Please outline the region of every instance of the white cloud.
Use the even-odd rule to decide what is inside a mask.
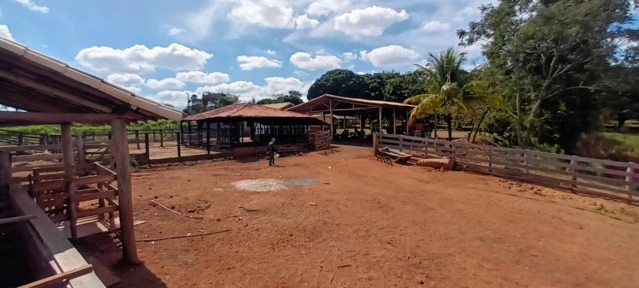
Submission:
[[[275,55],[276,53],[276,51],[269,49],[265,52],[269,55]]]
[[[103,46],[99,47],[95,46],[83,49],[77,54],[76,59],[80,65],[90,68],[97,71],[109,73],[136,73],[149,71],[153,71],[157,68],[163,68],[175,70],[201,70],[207,62],[214,55],[203,51],[186,47],[180,44],[173,43],[166,47],[161,47],[157,46],[150,49],[143,45],[137,45],[121,50]]]
[[[249,81],[238,81],[211,86],[200,87],[195,91],[199,94],[206,92],[226,93],[239,95],[241,101],[246,102],[254,98],[257,100],[267,98],[274,94],[285,93],[291,90],[300,91],[303,95],[307,93],[310,83],[306,83],[294,77],[285,78],[281,77],[269,77],[264,79],[266,83],[266,85],[261,86]]]
[[[188,91],[168,90],[164,90],[159,92],[154,96],[150,97],[162,103],[167,103],[172,105],[176,107],[185,107],[187,103],[187,99],[195,92]]]
[[[376,6],[374,6],[361,9],[356,9],[348,13],[335,17],[334,29],[351,36],[378,36],[382,34],[384,30],[391,26],[392,24],[403,21],[409,18],[408,14],[404,9],[399,12],[393,9]]]
[[[126,87],[136,86],[140,86],[144,84],[145,80],[144,78],[137,74],[127,73],[114,73],[116,74],[111,74],[106,77],[106,81],[119,86]]]
[[[294,72],[293,73],[298,76],[302,77],[310,75],[309,74],[309,73],[299,70],[294,70]]]
[[[360,71],[359,71],[354,74],[363,75],[367,73]]]
[[[342,56],[343,61],[347,63],[352,61],[358,58],[358,57],[355,53],[349,52],[345,52],[347,53],[343,53]]]
[[[30,10],[36,12],[43,13],[45,14],[49,12],[49,8],[45,6],[39,6],[32,1],[30,0],[17,0],[15,1],[21,4]]]
[[[164,78],[166,79],[159,80],[155,79],[151,79],[147,80],[145,85],[150,88],[153,89],[160,90],[158,89],[175,90],[182,89],[185,85],[185,83],[175,78]]]
[[[185,32],[185,30],[173,27],[174,28],[169,29],[168,34],[170,36],[175,36],[181,34]]]
[[[345,10],[351,6],[350,1],[346,0],[320,0],[311,3],[306,10],[308,15],[316,16],[320,16],[325,15],[336,12],[340,12]]]
[[[340,68],[342,60],[335,56],[331,55],[317,55],[313,58],[311,54],[302,52],[297,52],[290,57],[290,62],[299,68],[306,70],[327,70]]]
[[[129,91],[135,93],[133,94],[139,95],[141,91],[141,88],[136,86],[119,86]]]
[[[419,60],[420,54],[413,50],[405,48],[401,46],[397,45],[390,45],[388,46],[380,47],[373,50],[369,52],[365,51],[361,51],[360,55],[362,59],[367,60],[377,67],[399,67],[409,65],[414,63]]]
[[[429,22],[424,22],[421,27],[424,31],[429,32],[441,32],[448,31],[451,27],[450,23],[446,22],[434,21],[427,21]]]
[[[319,21],[315,19],[310,18],[305,14],[296,18],[295,23],[296,29],[311,29],[316,27],[319,25]]]
[[[14,40],[10,31],[7,25],[0,25],[0,37],[2,37],[6,38],[10,40]]]
[[[286,2],[275,0],[239,0],[239,5],[233,8],[229,14],[229,17],[241,25],[256,25],[269,28],[293,28],[294,24],[293,9],[291,6],[287,6]]]
[[[267,68],[265,67],[277,68],[282,67],[281,61],[271,59],[261,56],[247,56],[243,55],[237,57],[237,61],[242,64],[239,65],[242,70],[252,70],[256,68]]]
[[[189,71],[187,72],[178,72],[175,78],[181,81],[202,84],[215,85],[227,82],[230,80],[229,74],[217,72],[207,73],[200,71]]]

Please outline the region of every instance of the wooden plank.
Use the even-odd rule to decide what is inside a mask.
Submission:
[[[11,170],[12,173],[23,172],[31,171],[35,169],[54,168],[63,168],[65,164],[59,163],[61,164],[47,164],[31,166],[12,167]]]
[[[71,123],[65,123],[61,125],[62,151],[64,156],[65,184],[65,190],[69,198],[68,210],[70,218],[70,226],[72,238],[77,240],[77,228],[76,226],[78,217],[76,211],[78,203],[75,198],[75,191],[77,186],[74,182],[74,177],[73,173],[75,164],[73,154],[73,147],[71,129]]]
[[[82,202],[87,201],[99,199],[108,198],[117,196],[117,191],[115,190],[106,190],[108,191],[104,191],[92,193],[85,193],[81,195],[77,195],[76,198],[78,202]]]
[[[35,197],[36,202],[41,208],[50,207],[59,207],[68,204],[68,195],[65,193],[55,193],[53,194],[43,195],[39,195]]]
[[[90,216],[94,216],[96,215],[109,213],[113,212],[118,211],[119,206],[109,206],[107,207],[103,207],[94,209],[86,210],[78,210],[77,212],[78,218],[82,218]]]
[[[24,222],[35,218],[35,215],[25,215],[23,216],[19,216],[7,218],[0,219],[0,225],[5,224],[15,223],[20,222]]]
[[[126,132],[126,125],[124,119],[116,119],[111,123],[113,134],[113,146],[115,150],[114,156],[115,158],[118,188],[118,192],[120,212],[120,217],[121,237],[123,256],[123,261],[133,264],[140,263],[137,252],[135,240],[135,233],[134,228],[132,190],[130,174],[130,157],[128,147]]]
[[[58,164],[54,165],[50,165],[50,167],[46,167],[38,168],[34,169],[34,172],[42,173],[46,173],[55,172],[65,171],[65,169],[64,164]],[[94,169],[94,164],[87,163],[85,164],[80,164],[73,166],[73,169],[77,171],[84,170],[89,171],[93,171]]]
[[[66,181],[64,180],[55,180],[51,181],[44,181],[36,183],[33,183],[31,190],[35,193],[39,192],[57,190],[61,190],[65,188]]]
[[[77,186],[82,186],[86,185],[102,183],[107,182],[111,182],[115,181],[117,177],[114,175],[100,175],[96,176],[90,176],[79,178],[78,178],[74,180]]]
[[[49,145],[45,145],[23,146],[1,147],[0,148],[0,152],[9,152],[28,151],[42,151],[56,149],[61,149],[61,145],[59,144],[50,144]]]
[[[64,222],[65,221],[69,221],[69,215],[65,213],[66,214],[61,214],[52,216],[50,217],[51,221],[51,222],[56,223]]]
[[[45,154],[29,155],[25,155],[13,156],[12,159],[13,162],[20,162],[35,161],[54,160],[63,159],[63,154],[61,153],[57,153],[59,154]]]
[[[95,164],[96,170],[100,170],[100,174],[104,174],[117,175],[116,172],[113,171],[108,168],[101,165],[97,163]]]
[[[71,279],[93,272],[93,266],[90,264],[85,265],[85,266],[51,276],[28,284],[20,286],[19,288],[40,288],[49,287],[54,284],[62,284],[66,282]]]
[[[19,185],[13,185],[10,194],[15,207],[24,215],[35,215],[36,218],[29,220],[32,226],[38,234],[44,245],[51,253],[60,271],[65,272],[82,267],[88,264],[84,259],[68,240],[59,232],[54,224],[44,212],[33,201],[24,190],[21,189]],[[75,288],[106,288],[94,273],[89,274],[69,280],[69,284]]]

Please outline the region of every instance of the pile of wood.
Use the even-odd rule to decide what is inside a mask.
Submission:
[[[310,143],[314,148],[315,146],[315,150],[319,151],[323,150],[330,149],[331,142],[330,131],[316,131],[318,132],[311,133],[310,138],[309,136]]]

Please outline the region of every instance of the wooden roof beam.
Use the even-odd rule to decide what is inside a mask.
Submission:
[[[13,82],[24,86],[28,86],[32,88],[63,99],[72,102],[83,105],[92,109],[107,113],[111,113],[112,109],[106,106],[99,104],[93,102],[59,89],[49,86],[40,83],[34,80],[18,76],[6,71],[0,71],[0,78],[7,79]]]
[[[51,113],[29,112],[0,112],[0,123],[6,122],[11,123],[24,123],[29,125],[44,124],[53,124],[70,123],[74,122],[76,123],[99,124],[107,124],[111,121],[118,118],[122,118],[122,115],[110,114],[88,113]]]

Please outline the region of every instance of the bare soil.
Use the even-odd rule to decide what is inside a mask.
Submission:
[[[442,172],[423,167],[390,165],[375,161],[369,148],[342,146],[334,154],[314,153],[277,159],[276,167],[268,167],[268,160],[207,162],[203,164],[141,169],[133,172],[135,219],[147,222],[136,227],[137,239],[174,236],[233,229],[229,232],[199,237],[138,243],[139,255],[144,264],[139,266],[125,266],[117,263],[121,252],[108,237],[94,235],[78,244],[85,256],[94,256],[122,278],[122,287],[637,287],[639,259],[639,208],[626,204],[464,172]],[[252,192],[235,189],[233,182],[248,179],[317,179],[317,185],[288,186],[284,191]],[[182,213],[204,217],[200,219],[180,217],[150,203],[153,199]]]

